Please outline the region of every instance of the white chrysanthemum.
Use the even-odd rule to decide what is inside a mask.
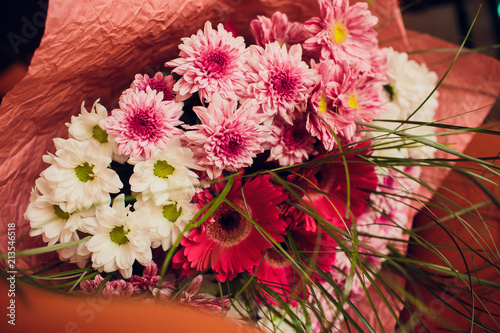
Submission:
[[[394,89],[392,101],[405,110],[403,112],[410,114],[421,104],[422,104],[432,91],[437,84],[438,78],[436,73],[428,70],[427,66],[424,63],[420,64],[413,60],[409,59],[407,53],[400,53],[395,51],[391,48],[385,48],[384,51],[387,55],[387,65],[393,70],[388,73],[391,87]],[[438,103],[437,98],[439,93],[435,92],[426,102],[424,106],[433,109],[437,107]]]
[[[80,225],[84,225],[88,228],[95,224],[95,219],[93,215],[93,211],[67,211],[65,208],[65,203],[60,203],[53,199],[52,194],[52,190],[45,178],[41,177],[36,181],[36,185],[33,190],[31,200],[24,215],[25,218],[30,221],[30,235],[35,236],[42,235],[44,240],[49,245],[53,245],[58,242],[62,243],[67,242],[73,237]]]
[[[85,102],[82,102],[80,115],[71,117],[71,123],[66,123],[70,137],[80,141],[93,141],[97,143],[100,149],[102,155],[111,157],[114,160],[120,163],[124,163],[127,159],[127,156],[119,154],[117,145],[112,136],[108,136],[107,132],[98,125],[99,121],[108,117],[108,113],[105,107],[99,103],[99,99],[94,102],[90,112],[89,113],[85,107]]]
[[[323,332],[325,327],[329,327],[329,332],[342,332],[342,323],[344,318],[343,313],[338,307],[340,300],[332,301],[331,297],[337,298],[337,292],[330,282],[323,281],[318,284],[312,284],[308,291],[308,301],[311,306],[307,309],[311,322],[311,326],[312,332]],[[344,311],[349,307],[349,303],[344,302]],[[312,308],[318,309],[314,311]]]
[[[161,245],[164,251],[169,249],[177,239],[198,211],[197,205],[188,201],[180,202],[168,201],[158,207],[152,199],[145,200],[141,197],[138,197],[138,199],[134,206],[137,210],[143,207],[147,207],[150,210],[151,214],[148,220],[149,226],[149,233],[153,249]]]
[[[56,250],[58,251],[59,257],[61,261],[68,261],[77,264],[81,268],[86,267],[90,257],[90,252],[86,247],[86,243],[81,243],[71,246]],[[77,241],[81,239],[79,234],[75,232],[70,235],[66,235],[66,238],[64,239],[64,243],[67,242]],[[63,243],[63,239],[61,237],[61,243]]]
[[[387,55],[388,66],[393,70],[388,73],[390,82],[389,84],[391,92],[387,94],[387,110],[379,119],[405,120],[410,117],[409,121],[429,122],[433,122],[435,113],[438,106],[438,91],[429,96],[437,84],[438,78],[435,72],[429,71],[425,64],[420,64],[413,60],[408,59],[408,54],[404,53],[398,53],[391,48],[387,48],[383,50]],[[404,142],[400,140],[399,144],[407,143],[413,147],[404,152],[392,152],[389,150],[375,151],[373,155],[378,155],[409,158],[430,158],[434,156],[435,149],[419,143],[415,143],[410,139]],[[408,134],[423,137],[426,139],[435,141],[434,132],[434,127],[430,126],[423,126],[408,124],[381,122],[375,122],[375,124],[392,130],[396,129],[403,130]],[[390,139],[395,138],[391,135]],[[424,101],[426,102],[420,107]],[[413,114],[417,108],[417,112]]]
[[[79,240],[82,233],[87,234],[91,233],[96,224],[95,213],[95,209],[81,211],[68,212],[64,210],[66,205],[55,201],[51,196],[52,190],[45,178],[41,177],[36,181],[36,185],[32,192],[30,203],[24,215],[26,219],[30,221],[30,235],[35,236],[42,235],[43,239],[49,246],[58,243],[65,243]],[[86,264],[89,254],[82,243],[57,250],[61,261],[69,261],[77,263],[82,269]]]
[[[173,138],[167,142],[165,150],[154,150],[150,158],[145,160],[138,158],[130,159],[129,163],[135,164],[134,171],[129,181],[133,192],[141,193],[145,200],[152,197],[156,205],[162,205],[168,201],[190,201],[195,192],[195,185],[198,184],[198,176],[191,169],[201,169],[194,162],[192,151],[188,148],[182,147],[179,139]]]
[[[110,193],[118,193],[120,189],[123,185],[120,180],[116,172],[108,167],[111,162],[111,158],[100,154],[100,150],[97,144],[91,141],[87,142],[81,142],[74,139],[64,140],[57,137],[54,141],[57,150],[55,154],[44,155],[42,160],[52,165],[43,172],[44,177],[48,180],[49,184],[53,189],[53,197],[56,202],[65,202],[65,210],[71,212],[77,209],[81,211],[87,210],[94,206],[109,205],[110,201]]]
[[[107,206],[96,209],[96,215],[99,225],[96,229],[96,232],[86,244],[87,249],[91,252],[92,267],[101,272],[113,272],[118,270],[125,279],[130,278],[132,273],[132,266],[135,260],[145,266],[152,260],[148,226],[149,210],[144,207],[133,212],[129,212],[129,206],[125,206],[124,195],[121,194],[115,198],[111,207]]]
[[[358,266],[353,265],[351,256],[343,251],[340,251],[336,253],[334,266],[339,270],[335,271],[332,271],[333,278],[336,283],[343,284],[347,282],[347,276],[352,273],[353,275],[349,282],[350,282],[349,289],[347,289],[350,296],[356,298],[362,297],[365,293],[364,288],[368,288],[371,284],[370,279],[366,276],[363,273]],[[371,276],[371,280],[375,277]],[[357,272],[356,274],[355,269]]]

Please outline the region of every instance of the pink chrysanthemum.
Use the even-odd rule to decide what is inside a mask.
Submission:
[[[184,132],[180,129],[175,127],[182,123],[179,119],[183,112],[181,103],[177,103],[173,101],[163,101],[163,93],[150,90],[149,92],[139,91],[123,95],[119,102],[120,108],[112,111],[112,115],[107,118],[100,121],[99,125],[106,130],[108,134],[114,136],[116,142],[120,153],[134,157],[149,157],[154,148],[164,149],[167,141],[175,135],[179,135]]]
[[[183,305],[195,308],[200,311],[207,313],[220,315],[223,308],[227,309],[230,307],[231,301],[228,295],[222,297],[207,297],[207,294],[199,293],[199,290],[203,282],[203,275],[198,275],[182,290],[180,291],[175,299],[176,304]]]
[[[187,131],[183,137],[188,147],[192,149],[194,157],[198,164],[206,168],[209,178],[214,179],[221,175],[223,170],[234,172],[242,168],[249,166],[253,163],[253,159],[258,153],[262,153],[265,149],[261,146],[270,131],[264,126],[260,124],[263,116],[256,113],[258,107],[250,101],[236,109],[236,102],[223,100],[218,94],[214,94],[213,100],[208,107],[194,107],[193,110],[201,120],[202,124],[185,127],[195,131]]]
[[[207,21],[203,31],[200,30],[189,38],[183,38],[183,44],[179,45],[180,57],[166,63],[166,66],[174,67],[173,72],[183,76],[174,84],[174,90],[182,95],[198,92],[202,101],[210,102],[214,92],[218,92],[226,99],[236,100],[245,91],[246,83],[243,71],[246,54],[246,50],[243,37],[233,37],[231,33],[226,31],[221,23],[216,30],[212,29],[211,23]]]
[[[266,45],[265,49],[259,46],[254,45],[250,47],[251,55],[247,62],[249,69],[247,73],[249,84],[247,91],[247,96],[252,99],[256,100],[260,106],[263,113],[270,117],[277,114],[283,118],[288,123],[293,124],[294,114],[296,110],[300,112],[305,111],[308,97],[311,90],[319,78],[316,70],[310,68],[306,63],[302,61],[302,50],[300,45],[292,45],[288,52],[286,46],[281,47],[277,41]]]
[[[248,181],[241,187],[241,179],[236,180],[226,198],[230,202],[240,210],[249,214],[253,222],[246,218],[228,204],[222,203],[204,224],[190,232],[189,236],[181,240],[182,247],[173,260],[175,267],[182,268],[184,274],[192,275],[210,269],[216,272],[216,279],[221,282],[233,279],[237,274],[250,269],[258,265],[266,250],[272,247],[272,240],[279,242],[284,241],[282,236],[286,227],[286,222],[280,218],[280,211],[278,207],[287,197],[282,188],[271,183],[269,175],[262,175]],[[212,200],[213,196],[208,189],[198,195],[200,208]],[[218,194],[222,191],[225,184],[220,182],[215,185]],[[263,236],[253,223],[257,224],[271,239]]]
[[[376,31],[373,29],[378,20],[368,9],[368,3],[356,3],[349,7],[349,0],[319,0],[321,17],[314,17],[305,22],[304,26],[310,37],[303,44],[304,49],[313,52],[319,53],[320,59],[346,60],[350,63],[359,63],[365,71],[369,66],[369,60],[371,51],[378,44]]]
[[[164,76],[161,72],[157,72],[154,77],[150,77],[146,74],[142,75],[137,73],[134,80],[131,84],[130,88],[124,91],[123,94],[127,94],[136,90],[143,91],[147,92],[148,89],[154,90],[158,93],[163,91],[163,101],[176,101],[180,102],[183,101],[191,96],[191,94],[184,95],[176,94],[173,89],[175,83],[174,79],[172,75],[168,75]]]
[[[385,85],[389,84],[389,78],[388,73],[392,72],[392,70],[389,66],[387,60],[387,55],[384,50],[376,46],[371,53],[370,61],[371,63],[370,70],[367,75],[380,83],[380,84]]]
[[[125,280],[121,279],[110,281],[105,283],[101,291],[100,296],[107,297],[127,297],[132,295],[134,291],[134,288],[131,283]],[[98,286],[101,284],[104,279],[101,275],[97,275],[94,279],[84,281],[80,283],[80,288],[83,293],[88,294],[94,294],[97,290]]]
[[[270,150],[270,156],[268,161],[276,160],[282,166],[290,166],[304,161],[308,159],[310,154],[314,151],[314,144],[316,140],[309,134],[305,127],[305,123],[295,121],[295,125],[290,125],[276,118],[271,127],[271,134],[268,139],[268,146]]]
[[[271,18],[263,16],[258,16],[258,18],[251,21],[250,27],[257,44],[263,47],[268,43],[278,42],[281,45],[287,45],[287,47],[296,44],[302,43],[306,38],[306,36],[303,24],[298,22],[289,22],[287,15],[280,12],[275,12]]]
[[[366,73],[359,72],[359,68],[341,61],[337,65],[334,61],[330,60],[319,63],[316,67],[321,76],[321,81],[315,89],[310,100],[306,127],[309,132],[323,142],[324,148],[331,151],[337,144],[335,135],[340,139],[353,140],[357,127],[356,122],[370,123],[377,116],[384,112],[385,105],[383,101],[383,87],[381,83],[373,79]]]
[[[160,279],[158,272],[157,264],[152,260],[145,266],[142,276],[134,275],[131,276],[130,281],[134,289],[134,294],[143,294],[149,291],[154,294],[159,292],[160,298],[165,299],[170,299],[174,292],[174,285],[172,282],[165,280],[162,281],[162,288],[158,290],[158,283]]]

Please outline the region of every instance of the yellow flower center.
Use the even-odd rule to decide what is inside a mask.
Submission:
[[[331,38],[338,44],[342,43],[347,37],[348,35],[348,31],[346,27],[341,23],[338,23],[338,22],[333,25],[332,33],[331,34]]]
[[[327,112],[327,98],[325,94],[322,94],[319,103],[318,101],[319,108],[319,112],[321,115],[325,115]]]
[[[351,95],[348,100],[348,105],[353,108],[358,109],[359,107],[358,101],[358,97],[355,95]]]

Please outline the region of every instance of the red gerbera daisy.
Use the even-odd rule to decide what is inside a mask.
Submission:
[[[292,257],[304,267],[308,266],[317,278],[321,274],[315,274],[316,267],[324,272],[329,272],[335,260],[335,249],[336,243],[327,233],[323,232],[322,228],[318,228],[316,221],[310,216],[290,206],[286,213],[283,214],[283,218],[291,223],[289,229],[293,246],[290,243],[290,239],[280,245]],[[304,298],[306,287],[303,283],[303,275],[295,264],[282,253],[274,249],[269,249],[256,273],[257,280],[263,283],[282,297],[285,302],[295,305],[297,298]],[[270,303],[277,304],[273,297],[268,295],[269,293],[263,290],[263,296],[265,296]],[[257,269],[257,267],[249,271],[253,274]],[[297,251],[291,250],[294,247]]]
[[[309,196],[304,198],[305,201],[312,200],[311,205],[321,217],[338,227],[342,228],[350,224],[351,217],[358,216],[363,213],[369,200],[370,193],[376,190],[378,180],[373,165],[368,164],[358,154],[369,154],[369,150],[359,151],[370,144],[365,142],[352,147],[353,153],[345,152],[345,163],[343,160],[338,151],[319,156],[315,159],[319,163],[303,173],[305,177],[311,179],[323,193],[316,191],[312,191]],[[346,174],[346,167],[348,171]]]
[[[200,272],[210,269],[216,272],[216,279],[221,282],[233,279],[237,274],[250,269],[259,264],[266,250],[272,247],[272,241],[264,237],[250,220],[246,218],[224,201],[204,224],[190,232],[189,236],[181,241],[182,248],[173,259],[174,267],[183,269],[183,274],[192,275],[195,271]],[[230,202],[240,210],[247,213],[257,225],[265,231],[274,241],[279,242],[284,241],[282,236],[287,225],[280,215],[279,204],[286,200],[287,196],[282,188],[271,183],[269,175],[262,175],[248,181],[242,186],[241,179],[236,180],[226,198]],[[208,189],[206,190],[198,195],[200,209],[214,197]],[[221,193],[224,183],[220,182],[215,185],[216,192]]]

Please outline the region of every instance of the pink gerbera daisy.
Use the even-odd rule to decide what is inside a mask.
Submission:
[[[191,94],[184,95],[176,94],[173,89],[175,83],[174,79],[172,75],[166,75],[164,76],[161,72],[157,72],[154,77],[150,77],[146,74],[142,75],[136,73],[135,78],[130,87],[130,88],[124,91],[124,94],[135,91],[136,89],[140,91],[147,91],[147,89],[156,90],[156,93],[163,92],[163,101],[169,101],[173,100],[178,102],[183,101],[191,96]]]
[[[174,90],[182,95],[198,92],[202,101],[210,102],[214,92],[219,92],[225,98],[235,100],[245,91],[246,83],[242,69],[245,62],[246,50],[243,37],[233,37],[231,33],[225,30],[222,24],[219,24],[217,30],[212,29],[211,23],[207,21],[203,31],[199,30],[197,34],[187,38],[183,38],[183,44],[179,45],[180,57],[166,63],[166,66],[174,67],[173,72],[183,76],[174,84]]]
[[[302,43],[306,38],[306,36],[303,24],[298,22],[289,22],[287,15],[280,12],[275,12],[271,18],[263,16],[258,16],[258,18],[251,21],[250,27],[257,44],[263,47],[268,43],[278,42],[281,45],[287,45],[287,47],[296,44]]]
[[[378,20],[368,9],[368,3],[354,3],[351,7],[348,0],[319,0],[321,17],[314,17],[305,22],[304,26],[310,37],[303,44],[304,49],[313,52],[319,53],[320,59],[346,60],[350,63],[358,63],[366,70],[369,66],[369,60],[371,51],[377,44],[377,34],[374,28]]]
[[[271,134],[268,139],[268,144],[270,151],[270,156],[268,161],[277,160],[280,166],[290,166],[307,160],[309,156],[314,150],[314,146],[315,140],[305,128],[305,122],[296,120],[294,125],[290,125],[276,118],[271,127]]]
[[[277,114],[290,124],[293,124],[294,111],[305,112],[307,99],[314,85],[319,79],[316,70],[310,68],[306,63],[302,61],[302,50],[300,45],[292,45],[288,52],[286,46],[281,47],[277,41],[266,45],[265,49],[259,46],[254,45],[250,48],[252,55],[247,62],[249,69],[247,73],[249,84],[248,89],[248,97],[256,100],[264,113],[270,117]]]
[[[182,104],[172,101],[163,101],[163,93],[151,90],[147,92],[143,91],[138,91],[123,95],[119,102],[119,109],[112,110],[112,115],[100,121],[99,125],[106,130],[106,132],[114,137],[120,153],[134,157],[149,157],[154,148],[164,149],[167,141],[174,136],[184,133],[181,129],[175,127],[182,123],[179,119],[182,114]]]
[[[258,265],[266,250],[272,247],[272,241],[282,242],[287,222],[280,218],[280,210],[278,206],[288,197],[282,188],[271,183],[269,174],[255,177],[241,186],[241,179],[236,180],[225,199],[230,202],[240,210],[250,216],[253,222],[246,218],[225,202],[221,204],[205,223],[198,228],[192,230],[187,238],[181,240],[182,247],[173,260],[175,267],[183,269],[183,274],[191,275],[210,269],[216,272],[216,277],[218,281],[232,280],[237,274],[250,269]],[[198,195],[200,209],[214,198],[210,191],[207,189]],[[219,194],[225,185],[222,181],[214,185]],[[255,222],[270,238],[264,236],[254,224]]]
[[[310,100],[306,127],[309,132],[323,142],[325,149],[330,150],[337,145],[335,134],[342,139],[353,140],[357,127],[356,122],[371,123],[376,116],[384,112],[385,105],[383,101],[383,87],[381,83],[371,78],[368,73],[361,73],[359,68],[344,62],[336,63],[332,60],[322,62],[315,66],[321,75],[321,81],[315,89]]]
[[[209,178],[214,179],[221,175],[223,170],[234,172],[242,168],[249,166],[253,163],[253,159],[258,153],[262,153],[265,149],[261,146],[270,132],[265,126],[260,125],[263,116],[256,113],[258,107],[249,100],[236,110],[236,102],[223,100],[218,94],[214,94],[213,100],[208,107],[194,107],[193,110],[201,120],[202,124],[185,127],[195,131],[187,131],[183,137],[188,147],[192,149],[194,157],[198,164],[206,168]]]

